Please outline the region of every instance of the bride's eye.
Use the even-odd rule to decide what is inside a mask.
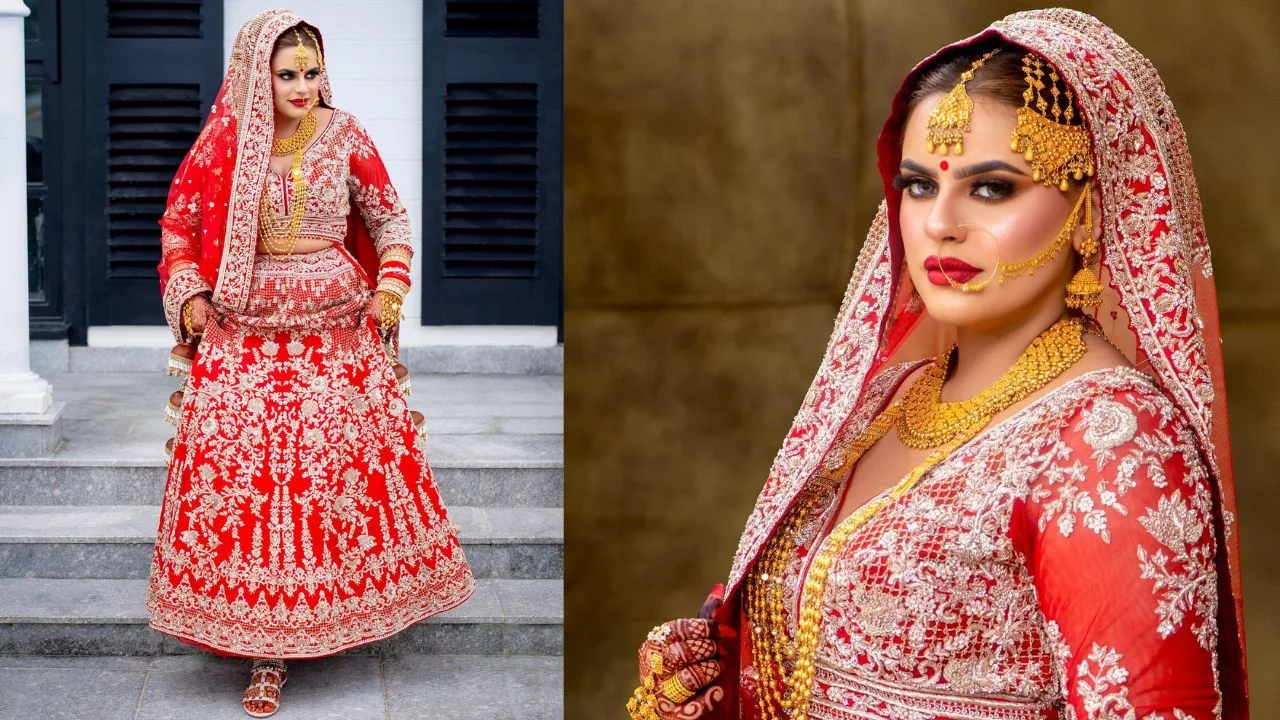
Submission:
[[[906,190],[906,194],[910,197],[915,198],[924,198],[936,194],[936,185],[929,179],[919,176],[899,176],[893,179],[893,186],[899,190]]]
[[[1012,183],[1004,180],[983,180],[974,184],[971,194],[981,199],[992,201],[1004,199],[1010,196],[1013,192],[1014,188]]]

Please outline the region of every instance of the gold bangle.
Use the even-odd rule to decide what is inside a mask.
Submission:
[[[384,331],[388,330],[399,322],[402,305],[402,300],[392,292],[379,290],[378,294],[381,305],[382,313],[379,328]]]
[[[183,326],[187,334],[192,337],[201,337],[203,331],[197,332],[194,327],[192,300],[197,296],[193,296],[184,303],[181,313]]]
[[[664,682],[662,687],[664,695],[676,704],[682,704],[691,698],[697,693],[686,688],[680,680],[678,673],[670,677]]]

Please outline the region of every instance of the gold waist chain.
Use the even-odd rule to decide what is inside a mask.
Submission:
[[[779,709],[787,711],[791,720],[807,719],[812,696],[816,656],[823,619],[822,608],[828,573],[851,537],[878,512],[914,487],[933,467],[984,429],[995,415],[1031,395],[1074,365],[1086,353],[1081,320],[1074,317],[1059,321],[1035,339],[1016,363],[990,387],[967,401],[943,404],[940,393],[953,351],[943,354],[909,387],[902,401],[885,409],[851,445],[838,468],[823,472],[815,483],[837,486],[863,455],[894,426],[906,447],[935,450],[886,493],[860,507],[835,527],[819,547],[805,579],[795,639],[788,640],[784,578],[795,551],[796,539],[803,525],[825,496],[813,491],[792,510],[767,543],[745,585],[744,610],[750,626],[754,663],[759,676],[759,702],[762,717],[768,720],[780,719]]]

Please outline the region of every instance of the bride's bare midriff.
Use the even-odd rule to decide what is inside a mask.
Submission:
[[[327,249],[335,245],[332,241],[319,238],[299,237],[297,243],[291,254],[308,254]],[[260,239],[259,240],[255,251],[260,254],[282,254],[279,248],[273,249]]]

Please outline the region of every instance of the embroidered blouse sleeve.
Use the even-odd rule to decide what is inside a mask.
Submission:
[[[1132,718],[1136,720],[1198,720],[1218,717],[1220,702],[1216,676],[1217,594],[1210,480],[1190,430],[1171,404],[1154,393],[1130,391],[1092,399],[1072,419],[1048,469],[1033,484],[1027,507],[1028,530],[1033,537],[1030,562],[1041,607],[1046,617],[1061,691],[1077,720]]]
[[[377,149],[365,128],[354,117],[350,119],[351,145],[349,181],[351,196],[365,223],[380,259],[380,269],[377,281],[380,290],[391,290],[403,297],[407,292],[409,285],[409,269],[413,253],[411,228],[406,210],[402,204]]]
[[[212,289],[199,270],[203,199],[202,195],[204,171],[207,165],[207,156],[213,143],[212,133],[206,127],[182,161],[170,187],[165,211],[159,222],[161,229],[161,260],[158,268],[161,281],[162,300],[167,323],[177,341],[182,341],[181,310],[187,300],[199,293],[210,293]]]

